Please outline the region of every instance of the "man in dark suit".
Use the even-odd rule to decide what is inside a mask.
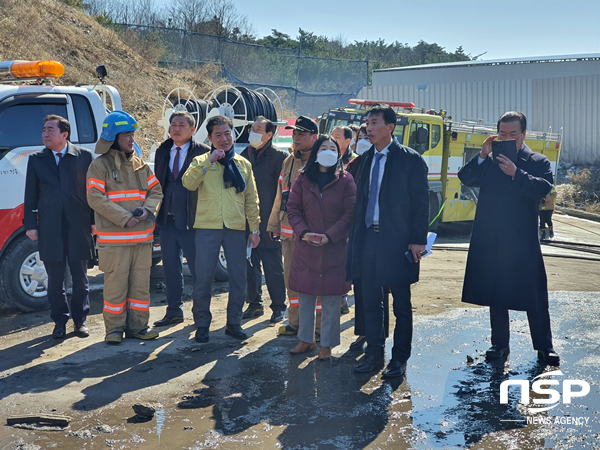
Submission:
[[[182,254],[186,258],[194,284],[196,279],[195,262],[196,254],[194,222],[196,215],[197,199],[198,195],[197,191],[189,191],[182,186],[181,178],[194,158],[211,150],[208,146],[194,141],[192,137],[195,131],[195,120],[192,115],[184,111],[179,111],[172,114],[169,119],[170,123],[169,132],[171,137],[161,144],[155,154],[155,174],[163,190],[164,199],[157,218],[157,225],[160,229],[160,241],[168,304],[165,316],[153,324],[158,327],[170,325],[183,322],[183,293],[184,281],[182,269]]]
[[[86,173],[93,159],[91,151],[69,143],[70,125],[66,119],[55,115],[45,116],[42,136],[45,147],[42,151],[30,155],[27,167],[23,221],[27,236],[38,243],[40,258],[44,263],[48,276],[48,297],[51,307],[51,318],[56,323],[52,334],[54,338],[61,339],[66,336],[66,324],[71,316],[74,322],[75,333],[81,337],[89,337],[89,330],[85,322],[90,309],[87,270],[88,261],[92,256],[94,227],[93,212],[86,201]],[[73,282],[71,305],[69,309],[64,282],[66,266],[68,262]]]
[[[348,250],[347,267],[347,279],[361,278],[362,284],[367,347],[365,358],[354,369],[358,372],[371,372],[383,363],[385,345],[383,287],[390,287],[393,297],[393,309],[396,319],[392,359],[383,373],[384,378],[400,377],[405,374],[407,361],[411,353],[412,329],[412,313],[410,285],[418,281],[419,273],[419,261],[426,246],[429,213],[427,167],[422,157],[412,149],[397,145],[392,137],[396,122],[396,114],[390,106],[376,103],[367,113],[367,135],[373,147],[363,155],[357,182],[357,197]],[[405,252],[410,252],[415,262],[409,262]]]
[[[547,279],[539,240],[537,219],[540,200],[550,192],[553,180],[550,162],[545,156],[531,151],[524,141],[526,134],[526,118],[521,112],[506,112],[497,123],[498,135],[489,136],[485,141],[479,154],[475,156],[459,171],[458,175],[463,184],[472,187],[480,187],[480,191],[470,244],[461,301],[490,307],[491,335],[492,347],[485,353],[488,360],[505,360],[509,354],[509,310],[527,311],[532,340],[540,362],[554,366],[560,365],[560,358],[553,348],[548,302]],[[517,154],[515,163],[504,155],[498,155],[496,164],[491,156],[492,142],[497,139],[501,141],[512,140],[516,142]]]
[[[251,259],[247,267],[247,301],[249,305],[243,315],[243,320],[264,315],[264,310],[262,298],[262,283],[261,262],[270,297],[272,314],[269,322],[276,323],[284,320],[286,292],[282,254],[281,242],[270,239],[267,230],[268,221],[271,213],[277,192],[279,178],[283,162],[289,154],[272,146],[272,140],[276,131],[276,125],[265,117],[257,116],[253,124],[250,136],[250,145],[240,154],[251,162],[259,198],[260,216],[260,244],[252,250]]]

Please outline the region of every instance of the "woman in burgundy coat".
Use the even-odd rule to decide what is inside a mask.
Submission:
[[[344,170],[340,151],[337,142],[328,136],[320,136],[314,145],[306,165],[292,187],[287,205],[289,222],[293,229],[296,239],[289,281],[290,288],[299,293],[299,328],[298,333],[299,343],[291,349],[291,353],[301,353],[316,347],[314,340],[315,326],[315,312],[317,297],[321,295],[322,313],[320,359],[329,359],[331,355],[331,348],[340,344],[340,304],[342,296],[350,290],[350,283],[346,281],[345,269],[347,242],[356,196],[356,186],[351,175]]]

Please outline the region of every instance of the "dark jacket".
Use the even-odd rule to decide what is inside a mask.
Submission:
[[[66,154],[58,167],[52,151],[46,148],[29,156],[27,168],[24,205],[24,228],[28,230],[37,229],[39,254],[42,261],[63,261],[64,257],[63,239],[67,239],[68,247],[68,258],[72,260],[88,260],[92,258],[93,241],[91,233],[91,226],[94,222],[92,209],[88,205],[86,197],[86,174],[93,159],[91,151],[69,143]]]
[[[410,244],[425,245],[427,240],[429,210],[427,166],[423,158],[412,149],[391,142],[380,189],[379,204],[380,211],[379,222],[379,232],[377,253],[376,282],[377,286],[404,286],[417,282],[419,278],[419,263],[409,263],[405,255]],[[370,150],[361,156],[361,164],[357,186],[357,197],[352,229],[350,234],[347,263],[347,274],[348,280],[359,278],[362,270],[361,259],[363,238],[366,231],[365,218],[369,194],[371,165],[375,150],[373,145]]]
[[[348,234],[351,224],[356,195],[356,186],[351,175],[346,172],[340,177],[336,177],[320,191],[317,184],[309,180],[306,174],[300,174],[293,185],[287,205],[288,217],[296,238],[289,281],[290,290],[313,295],[343,295],[349,291],[350,283],[345,281],[345,265]],[[300,239],[304,232],[325,233],[332,241],[323,246],[314,246]]]
[[[462,296],[462,302],[510,309],[531,311],[548,308],[547,279],[539,241],[537,218],[539,203],[551,190],[552,174],[549,160],[544,156],[533,152],[525,145],[518,153],[514,180],[506,174],[489,158],[479,165],[477,154],[457,174],[464,185],[472,187],[480,187],[480,191],[470,244]]]
[[[260,243],[258,248],[276,248],[282,244],[273,241],[268,237],[267,227],[269,219],[277,193],[278,182],[282,168],[283,161],[288,157],[287,153],[272,146],[272,142],[268,141],[261,149],[256,150],[249,146],[240,154],[251,162],[259,198],[260,216]]]
[[[163,190],[164,197],[163,202],[158,214],[156,223],[159,227],[165,226],[166,222],[168,209],[171,198],[165,191],[165,186],[170,170],[169,166],[170,158],[170,152],[173,145],[173,140],[169,138],[160,145],[155,154],[155,174]],[[181,178],[188,168],[191,162],[195,157],[210,151],[210,147],[204,144],[196,142],[192,139],[183,165],[179,173],[176,183],[183,189],[181,182]],[[187,225],[187,229],[192,230],[196,215],[198,192],[185,190],[187,198],[187,216],[184,223]]]

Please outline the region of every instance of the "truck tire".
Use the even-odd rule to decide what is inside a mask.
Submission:
[[[39,258],[37,242],[32,241],[24,234],[13,241],[0,262],[0,296],[5,302],[25,312],[38,311],[50,308],[47,294],[47,274],[43,263]]]
[[[215,280],[219,282],[225,282],[229,281],[227,269],[227,264],[223,248],[221,246],[217,268],[215,274]]]

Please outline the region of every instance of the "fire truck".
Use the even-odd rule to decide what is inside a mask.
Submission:
[[[94,151],[95,144],[99,138],[104,118],[113,110],[121,110],[121,97],[114,87],[105,84],[106,70],[103,65],[95,68],[99,81],[95,86],[79,83],[74,86],[57,86],[52,83],[65,73],[63,65],[55,61],[8,61],[0,63],[0,299],[25,311],[45,309],[49,306],[47,298],[47,275],[37,249],[37,243],[27,238],[23,224],[23,203],[28,155],[43,149],[42,136],[43,118],[51,113],[67,118],[71,126],[70,142]],[[138,146],[135,151],[142,155]]]
[[[479,121],[454,121],[444,110],[438,111],[421,109],[410,103],[382,101],[396,110],[397,122],[393,135],[397,142],[416,150],[426,160],[429,170],[430,229],[434,230],[441,224],[454,222],[473,221],[478,198],[478,189],[469,188],[461,183],[458,177],[459,170],[476,154],[481,150],[484,141],[488,136],[496,134],[496,125],[484,124]],[[335,126],[354,124],[360,125],[366,121],[367,108],[381,101],[350,99],[350,107],[332,109],[319,117],[319,133],[330,133]],[[543,154],[549,159],[555,177],[561,149],[562,133],[543,132],[527,130],[525,142],[535,152]]]

